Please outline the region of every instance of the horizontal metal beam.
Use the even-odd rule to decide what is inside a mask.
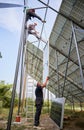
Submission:
[[[84,24],[80,23],[78,22],[80,21],[78,21],[74,18],[72,16],[68,16],[62,12],[60,12],[56,10],[42,1],[41,0],[37,0],[40,2],[55,12],[62,16],[70,21],[71,21],[81,28],[84,29]]]
[[[63,97],[67,98],[65,99],[71,102],[72,104],[72,101],[69,97],[65,96]],[[52,93],[53,91],[52,90],[52,86],[49,86],[49,91],[50,89]],[[59,92],[55,90],[57,89],[53,88],[54,90],[54,94],[57,93]],[[76,101],[80,101],[80,100],[75,97]],[[74,96],[72,94],[69,96]]]
[[[66,79],[68,81],[75,86],[80,90],[84,92],[84,90],[82,90],[81,85],[78,85],[77,82],[73,81],[72,79],[67,76]],[[27,51],[33,55],[42,62],[44,61],[39,57],[40,56],[33,54],[35,53],[28,49],[30,48],[27,48],[27,50]],[[51,65],[49,65],[50,68],[56,72],[57,72],[56,68]],[[58,74],[62,77],[64,78],[65,76],[62,72],[58,71]]]
[[[61,54],[67,58],[68,58],[68,54],[67,56],[63,51],[59,50],[56,46],[49,44],[50,47],[57,51]],[[69,59],[71,61],[78,66],[80,65],[71,58],[70,56]],[[81,68],[84,69],[84,67]]]

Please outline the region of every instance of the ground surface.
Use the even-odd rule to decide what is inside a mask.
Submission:
[[[47,114],[46,115],[42,115],[40,121],[40,126],[41,130],[59,130],[58,126],[51,120]],[[23,118],[21,119],[21,123],[19,123],[13,122],[11,128],[11,130],[33,130],[33,127],[31,123],[27,121]],[[0,124],[0,130],[5,130],[7,127],[7,121],[2,121],[1,119]]]
[[[78,113],[74,115],[65,117],[64,119],[63,130],[84,130],[84,111],[83,114]],[[53,122],[49,117],[50,116],[46,114],[41,116],[40,125],[42,130],[59,130],[59,129],[55,123],[54,124],[54,120]],[[15,124],[13,123],[11,127],[11,130],[33,130],[33,128],[31,124],[29,122],[25,121],[26,120],[22,118],[21,121],[23,123]],[[7,121],[2,120],[2,118],[0,118],[0,130],[6,130],[7,125]]]
[[[84,112],[77,112],[73,114],[70,115],[72,116],[66,116],[68,117],[64,119],[64,125],[63,123],[64,127],[63,130],[84,130]]]

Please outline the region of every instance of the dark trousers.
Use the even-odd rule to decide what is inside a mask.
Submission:
[[[36,106],[36,110],[35,117],[34,125],[37,126],[39,125],[39,121],[41,113],[43,103],[38,104],[34,105]]]

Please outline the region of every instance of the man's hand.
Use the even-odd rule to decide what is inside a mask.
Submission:
[[[41,21],[44,23],[46,23],[46,21],[44,20]]]

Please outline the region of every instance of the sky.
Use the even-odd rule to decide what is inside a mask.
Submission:
[[[20,39],[21,31],[23,16],[23,7],[19,7],[21,8],[0,8],[0,50],[2,57],[1,59],[0,57],[0,81],[5,81],[5,83],[13,83],[14,79],[16,64],[18,50]],[[48,40],[52,29],[57,15],[55,12],[50,9],[48,9],[46,17],[46,22],[44,26],[44,31],[43,29],[42,37],[46,40]],[[31,8],[35,8],[44,7],[43,3],[42,5],[38,0],[28,0],[28,7]],[[37,26],[36,29],[39,33],[40,35],[42,28],[42,22],[35,18],[28,21],[28,24],[31,23],[37,22]],[[49,5],[55,9],[58,10],[62,0],[50,0],[50,1]],[[24,0],[0,0],[0,2],[2,2],[7,3],[5,2],[19,4],[23,5]],[[45,13],[45,9],[39,9],[35,12],[43,19],[44,19]],[[38,40],[33,36],[28,36],[28,37],[27,41],[28,39],[31,43],[32,42],[36,40]],[[43,48],[42,44],[38,47],[41,49]],[[47,3],[47,0],[41,0],[46,3]],[[37,47],[38,45],[38,43],[34,43],[36,44]]]

